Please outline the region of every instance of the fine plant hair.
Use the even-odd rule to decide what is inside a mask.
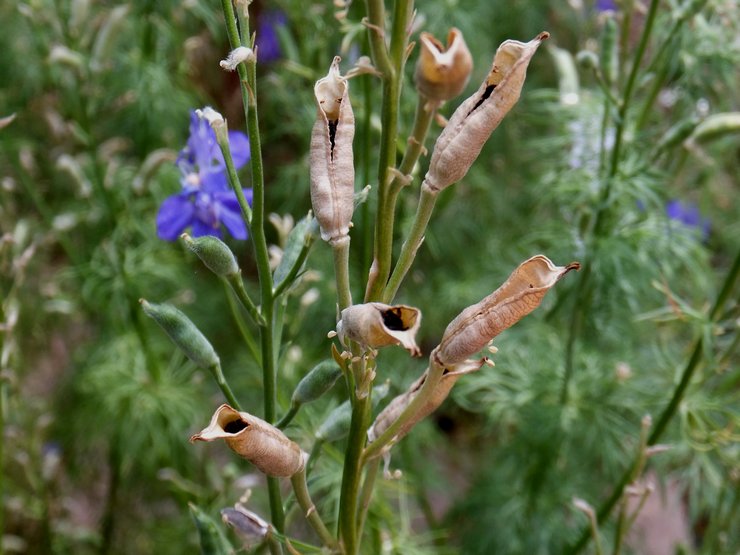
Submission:
[[[0,67],[0,217],[0,553],[326,553],[642,553],[655,507],[670,496],[681,501],[659,512],[685,522],[678,551],[731,555],[740,548],[738,346],[740,250],[738,68],[740,11],[725,0],[579,2],[415,2],[411,0],[150,2],[37,1],[0,6],[5,56]]]

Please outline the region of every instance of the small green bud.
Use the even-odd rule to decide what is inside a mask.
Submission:
[[[655,152],[659,153],[669,149],[683,142],[695,130],[699,120],[693,117],[681,121],[675,124],[668,129],[658,142],[655,148]]]
[[[618,30],[616,22],[613,17],[608,17],[605,22],[604,28],[602,32],[600,50],[600,65],[602,74],[607,84],[612,85],[616,82],[617,78],[618,63],[617,46],[617,38]]]
[[[689,139],[690,142],[707,142],[727,135],[740,133],[740,112],[726,112],[711,115],[702,121],[694,130]]]
[[[292,405],[296,407],[313,401],[319,398],[331,388],[342,374],[341,370],[333,360],[325,360],[316,365],[298,384],[292,396]]]
[[[592,70],[598,67],[598,59],[597,55],[593,52],[588,50],[582,50],[577,53],[576,57],[576,61],[580,67],[586,70]]]
[[[181,237],[188,249],[197,255],[204,264],[215,274],[222,277],[230,277],[239,273],[239,266],[233,253],[225,243],[216,237],[210,235],[194,238],[184,232]]]
[[[219,364],[219,358],[210,343],[187,316],[182,312],[170,304],[153,304],[141,298],[140,303],[145,313],[157,322],[175,344],[179,348],[195,363],[200,367],[208,369]]]

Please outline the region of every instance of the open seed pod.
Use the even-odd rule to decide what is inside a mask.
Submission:
[[[421,49],[415,72],[414,78],[418,92],[429,100],[443,102],[458,96],[467,85],[473,66],[472,57],[460,31],[456,28],[451,28],[448,34],[446,47],[430,33],[425,32],[421,33],[420,38]]]
[[[458,379],[464,375],[477,371],[484,364],[485,359],[469,360],[449,368],[445,368],[440,380],[429,397],[425,401],[417,412],[407,421],[403,424],[394,438],[394,442],[399,440],[407,434],[416,424],[436,410],[444,401]],[[371,442],[381,435],[401,414],[422,388],[428,375],[428,368],[422,376],[411,385],[407,391],[394,398],[376,418],[368,432],[368,437]]]
[[[403,305],[392,306],[376,302],[353,305],[341,311],[341,318],[337,325],[337,332],[342,342],[347,338],[369,347],[380,347],[390,345],[401,345],[414,356],[420,356],[420,350],[415,341],[415,336],[421,322],[421,313],[419,309]]]
[[[580,269],[580,264],[576,262],[571,263],[564,267],[556,266],[544,255],[536,255],[518,266],[503,285],[478,303],[463,310],[446,328],[439,346],[435,349],[438,362],[446,367],[460,362],[475,354],[487,345],[489,341],[538,307],[548,290],[558,282],[568,271]]]
[[[527,68],[531,59],[542,41],[549,37],[548,33],[543,32],[530,42],[524,43],[513,40],[508,40],[501,44],[495,55],[491,71],[477,91],[457,108],[435,143],[428,172],[425,177],[423,186],[435,193],[463,178],[479,154],[487,139],[518,100],[525,80]]]
[[[291,441],[283,432],[261,419],[245,412],[238,412],[227,404],[223,404],[216,410],[208,426],[199,433],[192,436],[189,441],[211,441],[223,439],[230,449],[251,462],[264,473],[270,476],[290,477],[304,468],[306,455],[295,442]]]
[[[352,144],[355,128],[354,116],[349,97],[349,82],[339,74],[339,57],[335,57],[327,76],[317,81],[314,88],[314,93],[317,105],[317,117],[312,131],[310,151],[310,189],[313,211],[320,227],[320,233],[323,240],[334,243],[348,240],[349,229],[354,208],[354,168]]]

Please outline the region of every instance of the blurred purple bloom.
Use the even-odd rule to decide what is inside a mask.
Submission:
[[[164,200],[158,212],[156,221],[158,236],[166,241],[175,241],[187,227],[192,227],[192,235],[196,237],[207,235],[222,236],[221,225],[225,227],[234,238],[243,240],[247,238],[247,231],[235,193],[231,190],[227,180],[225,163],[213,130],[207,122],[191,111],[190,135],[185,148],[179,154],[176,163],[181,172],[182,190]],[[234,164],[238,170],[250,159],[249,141],[244,133],[231,131],[228,135]],[[243,189],[247,200],[251,203],[251,189]]]
[[[704,239],[708,238],[711,227],[710,219],[702,217],[697,206],[689,203],[684,203],[675,199],[666,203],[666,214],[669,219],[679,222],[687,228],[701,231],[702,236]]]
[[[259,16],[256,37],[257,54],[259,62],[266,63],[271,63],[281,58],[282,52],[279,41],[278,32],[278,28],[285,26],[287,21],[285,13],[279,10],[270,10],[263,13]]]
[[[616,11],[617,9],[616,2],[613,0],[596,0],[596,8],[598,12],[611,11]]]

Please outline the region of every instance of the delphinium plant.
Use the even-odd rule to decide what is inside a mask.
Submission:
[[[364,20],[371,55],[342,75],[339,56],[332,59],[328,72],[313,88],[316,107],[304,193],[310,194],[312,211],[292,229],[277,265],[271,267],[266,232],[266,184],[258,117],[259,97],[256,75],[261,53],[250,30],[250,1],[221,2],[232,52],[220,64],[225,70],[238,72],[249,141],[252,201],[244,194],[237,168],[248,149],[233,142],[225,118],[210,106],[197,111],[193,126],[211,126],[188,145],[200,169],[183,176],[183,192],[166,200],[157,217],[160,237],[171,239],[185,229],[182,239],[207,267],[231,286],[240,304],[232,314],[262,372],[262,414],[239,403],[239,391],[230,387],[215,350],[188,317],[172,305],[141,301],[143,308],[196,365],[212,373],[227,402],[216,409],[207,428],[192,436],[191,441],[224,440],[233,451],[252,462],[266,477],[270,511],[269,523],[242,503],[221,513],[225,521],[246,536],[257,535],[276,554],[286,549],[319,549],[293,539],[287,515],[296,502],[324,549],[348,554],[371,551],[365,524],[383,459],[385,477],[393,477],[388,464],[393,446],[442,404],[457,381],[493,362],[481,351],[496,352],[491,340],[538,307],[546,293],[567,273],[581,266],[575,262],[560,267],[539,253],[520,263],[500,287],[477,303],[463,309],[446,327],[437,346],[424,354],[415,339],[422,322],[422,309],[393,302],[422,243],[439,195],[465,177],[491,134],[520,98],[529,63],[548,34],[544,31],[527,43],[509,39],[499,46],[484,80],[466,100],[458,104],[429,151],[429,162],[419,189],[417,209],[398,254],[394,257],[396,201],[409,193],[430,128],[442,104],[455,99],[466,86],[474,63],[459,29],[451,28],[445,44],[427,32],[420,35],[414,80],[417,109],[405,147],[399,152],[400,105],[406,61],[414,50],[409,38],[415,16],[413,1],[397,2],[390,17],[381,2],[367,2]],[[307,271],[307,258],[318,236],[331,251],[334,262],[336,321],[324,324],[333,341],[326,346],[327,361],[306,372],[281,415],[281,338],[286,320],[285,299]],[[337,515],[316,509],[307,481],[320,449],[309,450],[290,438],[290,424],[301,418],[300,407],[324,395],[341,376],[347,401],[335,409],[314,433],[321,442],[345,438]],[[378,148],[378,169],[369,192],[356,187],[353,143],[356,127],[350,78],[369,72],[382,85],[381,133]],[[401,345],[412,356],[428,356],[427,367],[409,388],[374,412],[378,383],[392,378],[392,371],[384,366],[383,347]],[[355,208],[375,195],[373,260],[360,288],[351,284],[350,249]],[[235,254],[220,239],[222,226],[238,239],[249,235],[257,279],[256,296],[247,292]],[[226,550],[224,537],[203,510],[192,507],[203,544]],[[286,499],[280,478],[289,478],[294,492]],[[205,167],[218,168],[219,183],[215,185]],[[244,227],[236,224],[234,202],[238,202]],[[365,292],[362,301],[352,298],[358,289]]]

